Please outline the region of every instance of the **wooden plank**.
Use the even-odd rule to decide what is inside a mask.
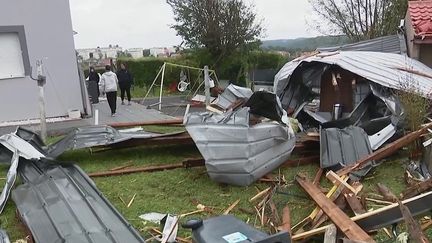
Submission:
[[[356,216],[357,215],[363,214],[367,212],[363,207],[360,201],[356,196],[354,193],[344,193],[344,196],[348,204]]]
[[[125,169],[113,171],[108,171],[89,173],[88,175],[91,177],[98,177],[113,176],[145,172],[151,172],[167,170],[175,169],[180,168],[188,168],[193,167],[204,166],[204,160],[199,159],[201,160],[186,160],[181,163],[171,164],[166,165],[148,166],[144,167],[132,168]]]
[[[113,123],[107,124],[110,126],[116,128],[132,127],[137,126],[156,125],[176,125],[183,124],[183,118],[176,118],[174,119],[169,119],[155,120],[149,121],[131,122]]]
[[[324,243],[336,243],[337,241],[337,229],[335,225],[333,223],[331,226],[326,229],[324,237]]]
[[[361,168],[361,166],[370,161],[374,160],[378,160],[382,159],[391,155],[401,148],[411,143],[420,137],[420,136],[428,131],[427,129],[432,127],[432,123],[428,123],[422,128],[416,131],[412,132],[397,140],[393,142],[388,144],[363,158],[355,162],[354,165],[348,166],[338,171],[337,173],[339,176],[346,175],[352,171]]]
[[[296,179],[299,184],[328,216],[333,222],[349,239],[356,240],[361,240],[369,242],[374,242],[374,240],[356,224],[335,204],[324,195],[319,189],[319,188],[308,181],[304,178],[297,176]]]

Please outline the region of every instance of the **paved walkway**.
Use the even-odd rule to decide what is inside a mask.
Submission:
[[[93,105],[93,114],[97,109],[99,112],[99,125],[103,125],[121,122],[131,122],[150,121],[168,119],[172,119],[173,117],[164,114],[154,109],[148,109],[143,105],[134,102],[130,105],[122,105],[119,97],[117,103],[116,117],[111,117],[111,113],[107,101],[101,98],[99,103]],[[59,135],[64,134],[77,127],[89,126],[95,124],[95,116],[83,119],[50,123],[47,124],[48,135]],[[0,135],[16,131],[17,125],[0,128]],[[37,125],[23,125],[21,126],[34,131],[39,131],[40,127],[37,123]]]

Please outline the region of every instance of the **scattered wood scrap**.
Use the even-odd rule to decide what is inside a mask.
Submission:
[[[252,202],[257,200],[258,199],[263,197],[269,193],[272,189],[272,187],[270,187],[266,188],[267,189],[261,191],[258,193],[253,197],[249,199],[249,202]]]
[[[402,204],[402,202],[383,184],[378,183],[377,186],[379,192],[383,194],[384,198],[392,199],[393,200],[398,203],[400,209],[405,222],[408,229],[408,232],[410,236],[410,239],[414,242],[423,243],[427,243],[429,242],[417,221],[412,216],[410,211],[406,205]]]
[[[287,231],[291,236],[291,223],[290,210],[288,206],[286,206],[283,208],[282,217],[282,223],[279,227],[278,229],[282,231]]]
[[[388,205],[378,209],[371,211],[367,212],[367,213],[355,216],[351,218],[354,222],[357,222],[367,218],[382,214],[399,207],[399,203],[393,203],[390,205]],[[292,240],[299,240],[311,237],[312,236],[319,234],[323,234],[325,231],[329,226],[328,224],[327,226],[323,226],[319,228],[314,229],[304,232],[298,233],[292,236]],[[412,204],[417,201],[420,200],[424,200],[424,198],[430,196],[432,192],[427,192],[429,193],[422,194],[412,198],[402,201],[402,204]]]
[[[374,242],[374,240],[356,224],[335,204],[330,200],[320,191],[318,187],[314,185],[303,177],[297,175],[296,179],[299,184],[328,216],[333,222],[349,239],[354,240],[360,240],[368,242]]]
[[[315,185],[319,185],[319,183],[321,179],[323,173],[323,169],[321,168],[319,168],[312,183]]]
[[[226,209],[223,213],[223,215],[227,215],[237,206],[240,201],[240,199],[237,200]]]
[[[328,172],[326,175],[326,176],[334,185],[338,186],[342,184],[342,185],[356,195],[358,194],[359,190],[352,187],[352,186],[348,184],[346,180],[340,177],[335,173],[332,171],[328,171]]]

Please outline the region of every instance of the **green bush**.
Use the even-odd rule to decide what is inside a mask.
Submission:
[[[237,85],[246,86],[247,76],[249,70],[256,69],[278,69],[289,60],[285,57],[275,52],[253,51],[246,54],[239,53],[220,60],[215,60],[204,50],[190,50],[179,57],[171,58],[159,58],[149,57],[138,59],[134,59],[122,57],[117,60],[117,67],[121,63],[125,63],[134,77],[135,86],[148,89],[151,85],[163,64],[165,62],[188,66],[203,68],[207,64],[210,69],[214,69],[219,79],[228,80]],[[182,68],[168,65],[165,70],[164,87],[167,87],[174,82],[178,82]],[[194,70],[183,69],[187,74],[192,85],[196,87],[203,79],[201,72]],[[95,70],[100,73],[104,73],[104,68]],[[84,70],[87,78],[89,70]],[[155,84],[160,85],[160,77]]]

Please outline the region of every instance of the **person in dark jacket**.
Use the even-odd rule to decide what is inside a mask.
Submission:
[[[99,87],[99,83],[100,79],[99,74],[95,71],[94,67],[90,67],[88,79],[89,82],[96,82],[96,87]],[[98,88],[97,91],[98,96],[100,96],[100,93]]]
[[[131,92],[130,92],[132,84],[133,84],[133,78],[131,73],[127,69],[125,64],[121,62],[120,69],[117,73],[116,72],[119,83],[119,85],[121,93],[121,104],[124,105],[125,103],[124,104],[125,93],[127,94],[128,104],[129,105],[131,105]]]

